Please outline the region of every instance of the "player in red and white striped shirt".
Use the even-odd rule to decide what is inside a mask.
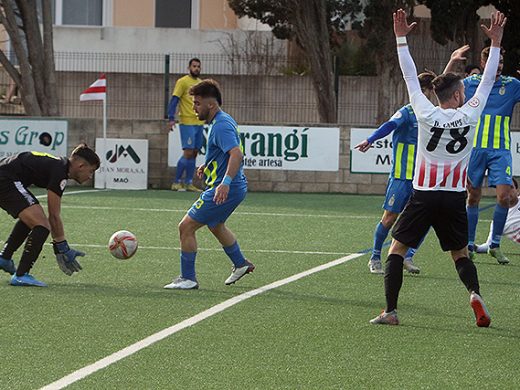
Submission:
[[[444,251],[450,251],[460,278],[470,293],[470,303],[475,313],[477,326],[489,326],[490,318],[480,294],[476,267],[467,255],[468,230],[465,201],[466,195],[466,171],[477,123],[493,85],[500,55],[500,45],[506,20],[503,14],[498,12],[492,16],[490,28],[483,26],[483,31],[491,40],[491,50],[482,79],[473,97],[465,103],[464,85],[460,76],[453,73],[442,74],[433,80],[434,91],[440,103],[438,107],[434,106],[422,92],[418,81],[416,68],[407,46],[406,36],[417,23],[407,24],[405,11],[401,9],[393,14],[399,60],[410,98],[410,102],[418,120],[418,144],[413,183],[414,193],[394,227],[392,234],[393,239],[386,264],[385,281],[386,310],[370,322],[374,324],[399,324],[396,310],[399,293],[403,279],[403,261],[407,248],[416,248],[422,238],[432,226]]]

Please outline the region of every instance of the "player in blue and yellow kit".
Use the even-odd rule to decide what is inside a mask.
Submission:
[[[488,252],[492,256],[496,258],[499,263],[505,264],[510,261],[501,251],[499,245],[507,217],[509,205],[509,195],[512,183],[512,160],[510,140],[510,123],[514,107],[520,100],[520,82],[515,78],[501,75],[503,64],[503,57],[501,56],[496,79],[477,127],[472,153],[468,167],[468,203],[467,208],[469,233],[468,246],[471,254],[475,249],[475,239],[478,220],[482,184],[485,173],[488,172],[488,186],[496,188],[497,202],[493,217],[493,229],[492,240]],[[483,76],[475,75],[464,79],[465,93],[466,97],[472,97]],[[489,48],[485,48],[481,54],[481,62],[485,63],[489,55]]]
[[[224,250],[234,265],[231,275],[225,281],[226,285],[233,284],[245,275],[253,271],[255,266],[244,258],[233,232],[226,227],[225,222],[236,208],[245,198],[247,191],[247,181],[243,171],[243,157],[237,124],[231,116],[221,110],[222,99],[220,89],[216,81],[207,79],[191,88],[190,92],[194,99],[194,107],[199,119],[204,120],[209,126],[207,149],[205,162],[197,171],[198,176],[205,178],[206,188],[199,198],[191,207],[180,223],[179,228],[181,247],[181,275],[163,288],[170,289],[195,289],[199,287],[195,271],[195,261],[197,250],[196,231],[206,225],[221,244]]]
[[[191,87],[197,84],[202,80],[199,78],[201,67],[201,61],[197,58],[192,58],[189,62],[189,74],[177,80],[168,108],[169,127],[172,131],[175,126],[175,115],[179,105],[179,127],[183,154],[177,162],[176,173],[171,189],[175,191],[201,191],[191,183],[192,182],[196,167],[196,157],[199,150],[201,149],[203,141],[203,122],[199,120],[193,109],[193,100],[189,93]],[[182,177],[185,172],[185,178],[182,183]]]
[[[412,182],[415,162],[417,139],[417,121],[411,105],[409,104],[400,109],[386,122],[364,141],[354,147],[362,152],[366,152],[376,140],[383,138],[392,132],[393,163],[387,186],[385,201],[383,205],[384,212],[381,220],[376,227],[374,234],[374,241],[371,258],[368,265],[371,273],[382,274],[384,273],[381,261],[381,252],[383,244],[390,230],[407,203],[413,191]],[[436,77],[433,73],[425,72],[418,76],[423,91],[429,98],[433,97],[431,81]],[[420,269],[414,265],[412,257],[416,250],[410,249],[406,256],[403,266],[408,272],[419,273]]]

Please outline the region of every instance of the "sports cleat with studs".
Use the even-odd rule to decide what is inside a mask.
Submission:
[[[240,279],[245,275],[253,272],[255,268],[254,264],[253,264],[247,260],[245,260],[246,262],[244,266],[238,268],[234,267],[233,267],[231,275],[225,280],[225,284],[228,285],[234,284],[236,282]]]
[[[0,269],[12,275],[15,274],[16,270],[16,268],[12,259],[5,259],[2,257],[0,257]]]
[[[472,292],[470,296],[470,304],[474,312],[476,320],[476,325],[479,327],[489,327],[490,323],[491,323],[491,319],[484,302],[478,293]]]
[[[415,265],[412,258],[410,256],[409,258],[405,258],[403,262],[403,268],[408,272],[412,274],[419,274],[420,272],[420,268]]]
[[[370,321],[371,324],[395,325],[399,325],[399,321],[396,310],[387,313],[384,311],[378,316],[371,320]]]
[[[175,279],[171,283],[164,286],[165,289],[178,289],[182,290],[197,289],[199,288],[199,284],[195,279],[195,281],[188,279],[187,279],[180,276]]]
[[[172,191],[185,191],[184,185],[181,183],[172,183],[171,188]]]
[[[185,184],[184,187],[186,191],[193,192],[202,192],[202,190],[191,183],[189,184]]]
[[[43,287],[47,287],[47,284],[34,278],[33,276],[27,273],[23,275],[19,276],[15,274],[11,277],[10,284],[10,285],[15,286],[28,286]]]
[[[499,264],[508,264],[510,261],[502,252],[500,247],[490,248],[492,247],[488,248],[488,254],[493,257],[497,260]]]
[[[368,265],[369,269],[372,274],[384,274],[384,272],[381,260],[379,259],[370,259],[368,263]]]

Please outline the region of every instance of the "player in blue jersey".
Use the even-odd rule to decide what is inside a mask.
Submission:
[[[502,252],[500,248],[500,241],[506,221],[509,205],[509,195],[512,182],[512,160],[510,140],[510,123],[514,107],[520,100],[520,81],[515,78],[502,75],[503,63],[503,56],[501,56],[495,82],[477,127],[473,148],[468,168],[468,193],[467,208],[469,233],[468,238],[468,248],[470,252],[470,256],[474,256],[476,231],[479,213],[479,204],[482,194],[482,185],[484,176],[487,170],[488,178],[488,186],[496,188],[496,194],[497,202],[493,216],[493,230],[491,243],[488,252],[491,256],[495,257],[500,264],[506,264],[510,261]],[[473,75],[463,80],[467,97],[472,97],[482,78],[482,75]],[[489,46],[481,51],[481,65],[483,66],[489,56]],[[453,62],[453,55],[446,69],[451,70]]]
[[[412,183],[416,152],[417,138],[417,121],[411,105],[408,104],[397,111],[390,119],[382,125],[366,140],[354,147],[362,152],[366,152],[376,140],[383,138],[392,132],[393,164],[388,181],[385,200],[383,206],[384,211],[381,220],[377,225],[374,234],[374,240],[371,258],[368,264],[371,273],[380,274],[384,273],[381,261],[381,253],[383,244],[390,230],[407,203],[413,191]],[[422,91],[429,99],[433,99],[433,94],[431,82],[437,76],[433,73],[425,72],[418,75]],[[408,272],[416,274],[420,272],[419,268],[413,264],[412,257],[416,250],[410,249],[405,258],[403,265]]]
[[[243,157],[237,124],[231,116],[221,110],[222,99],[219,86],[216,81],[208,79],[202,81],[191,88],[190,93],[194,99],[194,109],[199,119],[205,121],[209,126],[205,164],[198,168],[197,173],[200,178],[204,177],[206,189],[188,211],[179,225],[179,230],[181,246],[181,275],[163,288],[170,289],[195,289],[199,287],[195,271],[195,262],[197,251],[196,231],[206,225],[221,244],[225,252],[234,265],[231,275],[224,281],[226,285],[233,284],[245,275],[253,271],[255,266],[245,258],[241,251],[233,232],[226,227],[225,222],[236,208],[245,198],[247,191],[247,181],[243,171]]]

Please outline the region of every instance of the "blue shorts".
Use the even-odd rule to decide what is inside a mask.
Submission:
[[[383,205],[383,209],[395,213],[401,213],[405,207],[412,194],[413,190],[413,182],[410,180],[405,180],[397,179],[390,177],[387,185],[385,201]]]
[[[212,228],[226,221],[232,213],[244,199],[247,193],[247,183],[243,183],[244,184],[231,185],[227,200],[223,204],[217,205],[213,199],[216,187],[213,187],[204,191],[191,207],[187,213],[191,218],[200,223]]]
[[[202,146],[203,142],[203,125],[185,125],[179,124],[181,140],[182,149],[191,149],[200,150]]]
[[[488,172],[488,187],[496,187],[496,185],[512,185],[512,156],[510,150],[494,149],[473,149],[468,166],[468,178],[472,186],[476,188],[481,188],[486,169]]]

